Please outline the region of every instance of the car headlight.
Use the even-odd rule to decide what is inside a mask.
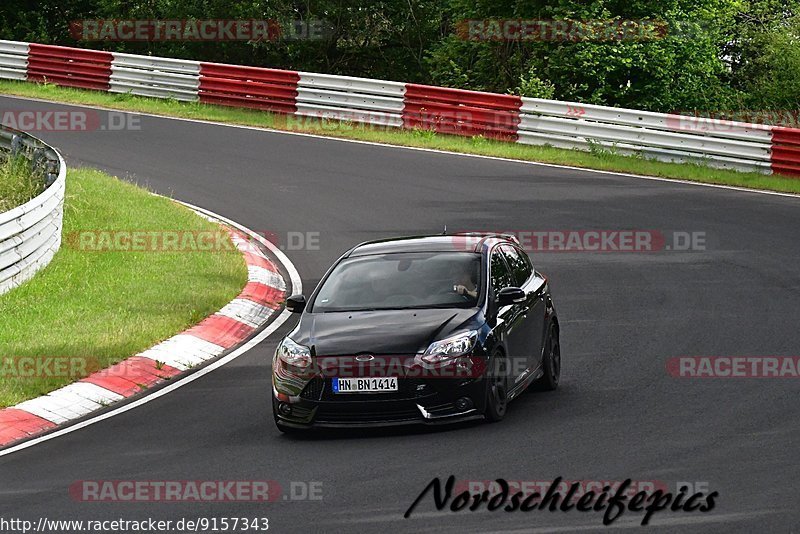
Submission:
[[[287,336],[279,345],[277,349],[277,356],[284,364],[298,368],[304,369],[310,366],[312,362],[311,354],[309,348],[295,342]]]
[[[469,331],[460,333],[432,343],[421,357],[421,360],[429,364],[438,363],[468,354],[474,349],[477,341],[478,335],[478,331]]]

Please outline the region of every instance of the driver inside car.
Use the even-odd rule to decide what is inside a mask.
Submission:
[[[473,298],[477,298],[477,278],[475,270],[469,267],[472,266],[466,266],[465,270],[462,270],[453,288],[453,290],[460,295],[464,295]]]

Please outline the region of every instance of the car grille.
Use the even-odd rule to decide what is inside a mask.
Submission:
[[[319,377],[315,377],[308,383],[301,393],[301,398],[312,400],[320,400],[324,386],[324,380]]]
[[[399,405],[389,402],[376,402],[374,403],[363,403],[349,405],[345,403],[321,403],[317,412],[315,421],[321,423],[342,423],[355,422],[360,423],[420,420],[421,416],[420,411],[412,404]]]

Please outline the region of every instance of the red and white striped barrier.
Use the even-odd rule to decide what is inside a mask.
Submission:
[[[114,56],[108,52],[72,48],[48,45],[30,44],[28,54],[27,81],[40,82],[48,81],[62,86],[106,91],[110,90],[111,64]]]
[[[114,53],[111,68],[112,72],[110,78],[110,92],[117,93],[127,93],[143,96],[159,98],[172,98],[184,101],[198,101],[200,63],[195,61],[180,60],[125,54]]]
[[[486,137],[512,142],[581,150],[603,150],[671,162],[689,162],[742,171],[800,176],[800,129],[734,122],[600,106],[351,77],[113,53],[0,40],[0,78],[49,82],[69,86],[254,109],[291,115],[362,123],[383,127],[433,130],[445,134]]]
[[[246,67],[209,63],[201,63],[199,77],[199,102],[221,105],[265,110],[282,113],[294,113],[296,109],[297,85],[300,76],[297,72],[251,67]]]
[[[295,115],[324,119],[346,121],[398,128],[403,126],[405,83],[299,72],[300,79],[297,84],[297,108]]]
[[[106,369],[93,373],[85,378],[40,397],[0,410],[0,447],[52,429],[155,386],[207,361],[244,342],[255,330],[268,321],[285,297],[287,286],[275,264],[241,232],[231,231],[233,242],[243,255],[248,267],[248,282],[239,296],[219,311],[195,326],[155,346]]]
[[[795,176],[800,176],[800,129],[788,128],[774,128],[772,131],[772,170],[777,173]]]
[[[517,96],[496,94],[411,84],[406,84],[403,115],[404,127],[428,129],[441,133],[469,136],[480,136],[509,141],[518,141],[517,133],[520,121],[521,98]]]

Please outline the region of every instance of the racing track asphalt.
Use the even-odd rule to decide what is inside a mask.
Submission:
[[[527,230],[635,229],[706,232],[706,251],[637,253],[533,253],[534,263],[549,276],[562,322],[563,386],[555,393],[526,393],[511,405],[506,421],[499,424],[469,424],[438,430],[351,431],[301,439],[283,436],[274,428],[268,408],[270,358],[277,340],[294,321],[255,349],[222,368],[154,402],[73,433],[0,458],[0,516],[30,519],[176,519],[181,517],[268,516],[272,532],[352,531],[576,531],[601,527],[600,514],[569,513],[437,512],[428,497],[409,520],[401,515],[433,476],[473,479],[549,480],[559,475],[572,480],[618,480],[703,481],[720,494],[716,509],[710,514],[661,512],[652,522],[663,530],[707,532],[788,532],[798,527],[800,404],[796,379],[693,380],[669,377],[665,369],[667,358],[684,355],[800,355],[799,305],[800,289],[800,199],[524,164],[408,150],[142,116],[140,131],[38,134],[62,150],[70,165],[94,166],[216,212],[253,229],[275,233],[319,232],[319,251],[285,251],[300,272],[307,293],[341,251],[362,240],[399,235],[440,232],[445,223],[450,229]],[[322,501],[262,503],[79,503],[68,496],[70,483],[87,480],[231,480],[322,481]],[[76,109],[65,106],[0,97],[3,110]],[[614,526],[636,527],[642,515],[628,512]]]

